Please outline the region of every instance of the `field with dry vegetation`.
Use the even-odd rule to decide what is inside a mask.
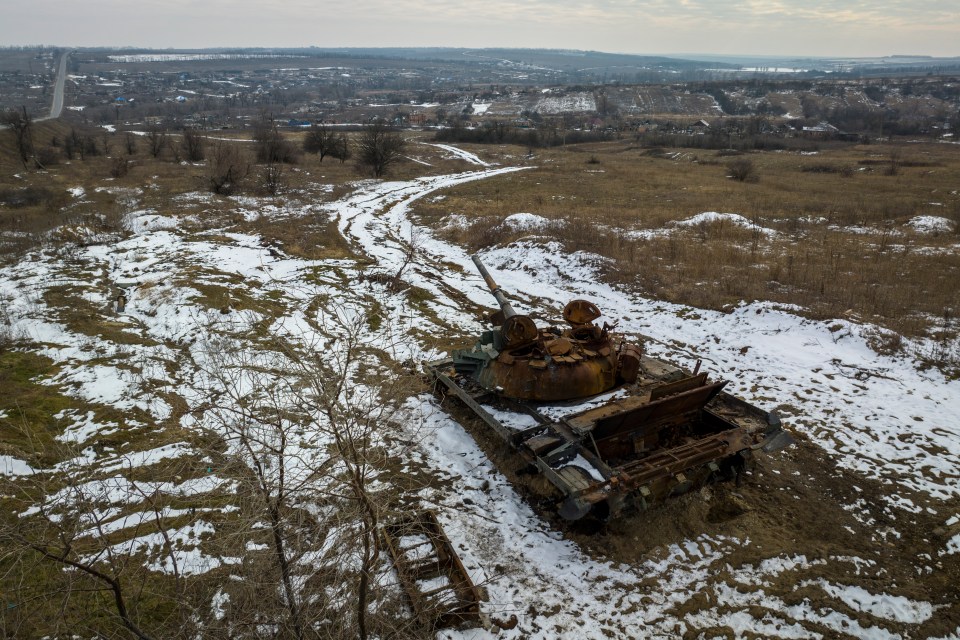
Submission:
[[[438,144],[431,132],[406,132],[402,159],[377,181],[366,166],[302,151],[303,131],[281,131],[267,149],[246,133],[202,132],[192,160],[186,132],[115,132],[54,122],[34,123],[35,160],[20,161],[12,135],[0,130],[0,347],[0,586],[11,604],[0,631],[14,637],[85,635],[157,637],[438,637],[414,625],[394,572],[379,550],[379,525],[416,508],[435,508],[471,577],[489,593],[483,608],[507,624],[500,638],[721,637],[956,637],[960,624],[955,592],[960,554],[956,428],[960,236],[960,146],[901,142],[867,145],[804,141],[803,150],[749,153],[652,147],[639,137],[532,151],[524,146]],[[781,415],[796,445],[759,461],[737,486],[713,485],[646,513],[580,530],[526,500],[499,470],[470,421],[433,396],[417,365],[470,343],[491,300],[468,255],[478,250],[518,306],[545,318],[573,298],[590,298],[652,355],[691,366],[700,360],[738,396]],[[445,639],[493,638],[480,629],[442,631]]]
[[[903,338],[934,337],[943,348],[918,354],[933,364],[956,370],[960,263],[960,146],[926,141],[866,145],[828,142],[806,144],[807,151],[741,152],[650,147],[632,139],[538,150],[534,157],[523,147],[484,145],[471,148],[490,163],[525,165],[527,170],[457,187],[442,196],[416,203],[415,214],[422,223],[439,229],[445,238],[477,250],[524,237],[561,241],[567,252],[585,251],[605,257],[604,277],[650,296],[696,307],[727,309],[743,301],[768,300],[795,306],[814,319],[849,318],[876,324],[876,349],[893,353],[906,348]],[[138,206],[162,211],[176,194],[210,190],[213,159],[222,148],[239,154],[245,172],[236,192],[259,196],[279,188],[281,202],[306,197],[312,201],[334,198],[361,174],[353,161],[319,160],[315,154],[297,154],[295,162],[268,167],[257,164],[249,140],[206,139],[207,162],[183,162],[180,134],[166,134],[165,148],[154,158],[148,137],[89,130],[82,136],[96,152],[66,161],[56,149],[76,131],[59,123],[36,123],[34,137],[45,148],[49,166],[41,173],[21,170],[7,135],[0,176],[0,228],[8,251],[35,245],[50,229],[82,226],[94,232],[121,224],[126,198],[139,189]],[[322,223],[292,226],[262,221],[261,235],[306,258],[342,250],[342,242]],[[446,169],[468,170],[474,166],[433,146],[428,133],[410,133],[406,161],[391,167],[392,180],[436,173],[439,160]],[[536,215],[532,226],[507,220],[518,212]],[[206,221],[218,215],[213,201],[202,206]],[[294,149],[299,147],[304,134],[284,134]],[[325,192],[310,191],[317,179],[328,185]],[[83,197],[71,197],[69,190],[84,185]]]
[[[605,277],[650,296],[696,307],[726,309],[743,301],[768,300],[795,306],[814,318],[855,318],[878,325],[876,348],[887,351],[902,349],[902,337],[931,336],[941,340],[943,350],[926,354],[931,363],[957,369],[956,350],[960,265],[960,147],[952,144],[908,143],[862,145],[823,143],[817,151],[740,153],[642,147],[629,139],[607,143],[538,151],[529,170],[455,188],[441,198],[417,203],[416,212],[425,223],[445,229],[445,238],[479,249],[527,236],[560,240],[567,252],[586,251],[606,257]],[[517,224],[508,217],[520,212],[534,214],[533,223]],[[521,155],[521,150],[500,148],[488,156]]]

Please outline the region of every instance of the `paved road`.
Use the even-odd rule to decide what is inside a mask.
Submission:
[[[64,104],[64,88],[65,84],[67,60],[70,52],[64,52],[61,57],[58,71],[55,83],[54,94],[49,116],[41,118],[37,118],[38,121],[57,118],[61,115]]]

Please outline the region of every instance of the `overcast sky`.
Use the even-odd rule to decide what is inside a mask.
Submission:
[[[348,0],[341,2],[294,0],[5,0],[0,19],[0,45],[48,44],[70,46],[134,46],[156,48],[182,48],[236,46],[302,46],[335,47],[408,46],[561,48],[644,54],[698,53],[823,56],[879,56],[901,54],[960,56],[960,2],[953,0],[486,0],[471,2],[451,0]]]

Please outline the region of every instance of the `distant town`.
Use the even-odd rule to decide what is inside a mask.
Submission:
[[[735,136],[762,134],[779,137],[882,137],[890,135],[945,136],[957,130],[960,95],[960,60],[902,56],[855,60],[715,59],[703,61],[568,51],[421,49],[131,51],[10,48],[0,51],[0,107],[24,109],[36,118],[48,112],[59,55],[68,53],[64,119],[69,122],[121,130],[141,130],[145,127],[235,130],[248,128],[265,113],[283,127],[303,127],[318,124],[352,127],[379,120],[402,128],[434,127],[487,131],[503,140],[503,130],[539,131],[539,140],[557,144],[578,140],[578,132],[615,136],[629,133],[712,134],[728,147]],[[483,141],[475,131],[469,141]]]

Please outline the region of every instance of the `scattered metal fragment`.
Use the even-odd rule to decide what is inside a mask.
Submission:
[[[416,622],[425,629],[430,630],[461,625],[466,622],[484,622],[486,617],[481,614],[480,601],[485,598],[483,591],[474,584],[441,526],[434,511],[424,510],[407,516],[382,527],[382,535],[399,577],[400,583],[411,604]]]

